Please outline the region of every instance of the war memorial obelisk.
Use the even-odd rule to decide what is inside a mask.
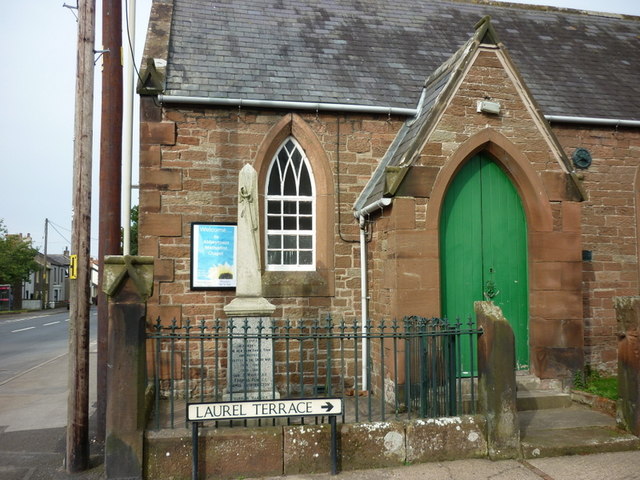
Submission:
[[[247,164],[239,172],[237,239],[236,286],[236,297],[223,309],[234,326],[229,344],[229,384],[226,396],[234,400],[255,399],[259,396],[270,399],[273,389],[273,342],[271,338],[257,339],[258,332],[264,335],[272,332],[272,315],[276,307],[263,297],[260,266],[259,216],[258,201],[257,174],[251,165]]]

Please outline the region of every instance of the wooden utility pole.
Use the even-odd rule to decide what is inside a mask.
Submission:
[[[105,255],[120,255],[121,209],[123,87],[122,42],[122,9],[121,0],[102,0],[102,10],[103,48],[105,50],[103,58],[101,118],[99,224],[99,249],[98,334],[97,411],[97,436],[102,441],[105,435],[106,419],[108,342],[108,310],[107,299],[102,290]]]
[[[91,278],[90,259],[91,174],[92,164],[93,108],[95,21],[95,0],[80,0],[78,6],[78,41],[74,141],[73,194],[73,211],[71,255],[77,255],[75,278],[70,278],[69,367],[69,394],[66,451],[66,468],[68,472],[73,473],[87,469],[89,457],[89,330],[90,308],[90,282]]]
[[[43,309],[48,309],[48,294],[49,290],[48,273],[47,263],[48,257],[48,218],[45,218],[44,243],[44,256],[43,269],[41,290],[42,304]]]

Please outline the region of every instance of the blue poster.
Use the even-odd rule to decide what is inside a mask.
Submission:
[[[195,223],[192,226],[192,288],[234,288],[236,284],[236,225],[223,224]]]

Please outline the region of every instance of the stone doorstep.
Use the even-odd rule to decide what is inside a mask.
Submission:
[[[563,391],[562,381],[557,379],[541,379],[525,371],[516,371],[517,400],[517,411],[565,408],[570,407],[572,403],[571,396]]]
[[[559,392],[542,390],[540,391],[517,391],[516,407],[518,411],[538,410],[545,409],[568,408],[572,405],[572,395]],[[477,392],[474,399],[468,394],[463,395],[463,401],[462,408],[464,412],[478,411],[478,396]]]
[[[522,411],[548,409],[567,408],[572,405],[572,399],[571,395],[563,393],[551,391],[518,391],[516,402],[517,410]],[[463,412],[477,411],[478,405],[478,397],[476,393],[475,399],[472,399],[470,395],[463,395]]]
[[[562,380],[556,379],[541,379],[527,372],[521,371],[516,371],[516,383],[518,392],[525,391],[550,391],[563,392],[563,385]]]
[[[572,400],[569,394],[551,391],[518,391],[516,403],[518,411],[535,410],[562,408],[569,408],[572,404]]]

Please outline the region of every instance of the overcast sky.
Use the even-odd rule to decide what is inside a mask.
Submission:
[[[43,251],[45,218],[50,219],[48,253],[60,253],[71,244],[71,232],[73,145],[77,31],[76,19],[72,10],[63,6],[64,0],[23,0],[19,1],[4,1],[0,21],[0,44],[3,44],[0,80],[0,215],[10,233],[30,233],[36,247]],[[640,16],[640,0],[511,0],[518,3],[540,4],[605,12],[621,13]],[[98,207],[99,125],[100,106],[97,102],[94,112],[96,123],[94,129],[93,161],[92,256],[97,254]],[[146,31],[151,0],[137,0],[136,31],[136,62],[139,66]],[[98,24],[101,16],[101,0],[96,0],[96,17]],[[96,49],[99,49],[101,34],[98,29],[96,36]],[[95,99],[100,102],[99,81],[95,93]],[[100,70],[97,66],[95,73],[96,80],[100,81]],[[137,164],[137,147],[134,147],[134,164]],[[134,166],[134,184],[137,183],[137,170]],[[76,5],[76,0],[66,0],[67,4]],[[137,196],[134,192],[133,204],[137,203]],[[124,11],[128,0],[122,0]],[[137,132],[136,119],[133,132]]]
[[[0,21],[0,44],[3,44],[0,79],[0,217],[10,233],[30,233],[36,246],[43,252],[45,218],[50,219],[47,253],[61,253],[71,244],[73,153],[77,36],[76,11],[62,5],[77,5],[77,0],[22,0],[18,1],[4,1]],[[99,143],[100,91],[100,69],[98,64],[94,73],[96,80],[94,118],[92,213],[92,255],[97,255]],[[147,27],[151,0],[136,0],[136,37],[137,65],[141,54]],[[96,0],[96,49],[100,49],[102,35],[100,30],[101,0]],[[137,172],[134,167],[134,183],[137,183]],[[128,1],[122,0],[123,12]],[[137,161],[137,152],[134,148],[134,161]]]

